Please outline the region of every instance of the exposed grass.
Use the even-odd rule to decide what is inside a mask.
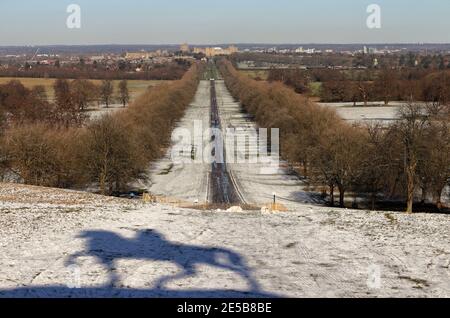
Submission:
[[[385,217],[392,223],[390,224],[396,224],[398,222],[396,218],[391,214],[389,213],[385,213]]]
[[[311,82],[309,85],[309,87],[311,91],[310,95],[313,97],[320,97],[320,93],[322,85],[322,83],[320,82]]]
[[[206,70],[204,74],[204,80],[216,79],[216,80],[220,78],[218,71],[216,67],[212,65],[209,65]]]
[[[250,77],[250,78],[255,79],[260,78],[258,79],[266,80],[268,79],[269,71],[267,70],[239,70],[239,72]]]
[[[30,88],[35,86],[40,85],[44,86],[47,92],[47,95],[51,101],[54,97],[53,85],[56,79],[46,78],[22,78],[2,77],[0,80],[0,85],[4,84],[12,80],[19,80],[25,87]],[[164,83],[168,83],[171,81],[145,80],[128,80],[128,85],[131,98],[133,99],[144,92],[148,87],[152,87],[157,86]],[[114,80],[114,87],[117,92],[119,80]],[[101,80],[90,80],[97,85],[101,84]]]

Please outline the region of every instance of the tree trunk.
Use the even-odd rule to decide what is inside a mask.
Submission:
[[[442,201],[441,202],[442,195],[442,191],[440,190],[438,190],[435,195],[434,201],[437,209],[440,210],[443,208]]]
[[[108,151],[105,151],[103,161],[103,165],[100,171],[99,182],[100,190],[102,195],[107,195],[106,190],[107,183],[108,179]]]
[[[106,195],[106,174],[102,172],[100,175],[99,182],[100,190],[102,195]]]
[[[427,196],[427,191],[425,187],[421,187],[422,192],[421,195],[421,203],[423,206],[426,202]]]
[[[412,165],[408,166],[406,170],[407,170],[407,208],[406,212],[410,214],[413,213],[414,193],[415,189],[414,174],[414,170],[412,166],[410,166]]]
[[[334,200],[335,202],[334,195],[334,187],[335,189],[334,185],[330,185],[330,204],[333,208],[334,206]]]
[[[371,210],[374,211],[375,209],[376,198],[376,194],[374,191],[371,196]]]
[[[343,187],[339,186],[338,185],[339,191],[339,198],[340,206],[341,208],[345,208],[345,189]]]

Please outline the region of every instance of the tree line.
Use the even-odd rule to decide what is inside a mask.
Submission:
[[[334,53],[316,53],[312,54],[298,53],[292,53],[284,54],[275,52],[269,53],[242,52],[231,56],[231,60],[234,64],[251,61],[257,67],[266,67],[269,65],[275,65],[293,68],[301,66],[310,69],[336,69],[340,68],[351,69],[380,69],[387,68],[396,69],[425,70],[425,71],[450,69],[450,55],[441,53],[429,53],[413,52],[411,51],[407,53],[391,54],[367,54],[362,52],[353,54],[333,52]]]
[[[412,99],[427,102],[450,101],[450,71],[446,70],[403,69],[381,68],[382,69],[344,71],[328,69],[316,70],[288,69],[271,69],[268,76],[269,81],[279,81],[293,88],[299,94],[311,94],[311,83],[320,83],[319,96],[322,102],[353,102],[356,106],[356,102],[362,102],[366,105],[370,102],[383,102],[386,106],[392,101],[408,101]]]
[[[63,79],[57,79],[53,85],[54,97],[54,101],[50,100],[45,87],[41,85],[37,85],[30,89],[26,88],[19,80],[13,80],[0,86],[0,125],[4,125],[9,122],[17,124],[40,122],[55,125],[62,125],[67,126],[76,125],[81,126],[86,118],[85,110],[90,106],[94,104],[102,104],[108,107],[113,100],[117,100],[125,107],[130,100],[130,97],[127,80],[120,81],[116,92],[112,80],[103,80],[99,86],[88,80],[82,79],[71,80]]]
[[[107,79],[111,80],[116,79],[120,80],[124,79],[131,80],[176,80],[181,79],[184,74],[188,69],[190,65],[183,62],[177,63],[177,62],[153,65],[136,64],[133,69],[129,63],[120,61],[113,67],[102,65],[101,64],[87,65],[83,63],[69,66],[64,66],[57,64],[56,66],[42,65],[33,65],[25,64],[24,66],[16,65],[10,65],[6,68],[0,68],[0,77],[16,77],[39,78],[50,78],[63,79],[67,78],[78,79],[82,79],[87,78],[101,80]],[[135,72],[136,67],[142,70],[139,72]]]
[[[107,115],[97,120],[81,125],[70,109],[66,109],[57,116],[69,117],[51,122],[44,117],[34,117],[31,113],[41,114],[43,101],[34,90],[27,90],[14,83],[25,95],[25,100],[21,101],[19,114],[29,114],[22,117],[13,117],[11,108],[5,108],[5,100],[0,100],[0,107],[4,110],[2,114],[7,118],[1,131],[0,146],[0,174],[5,180],[12,176],[27,184],[33,185],[66,188],[78,188],[97,187],[102,194],[110,195],[127,189],[130,183],[145,176],[150,162],[162,155],[170,139],[170,134],[174,124],[183,114],[185,109],[193,98],[198,84],[200,65],[194,65],[179,81],[150,88],[128,107],[111,115]],[[54,86],[62,86],[57,89],[55,105],[73,105],[71,101],[70,86],[66,81],[59,81]],[[7,97],[6,105],[12,106],[12,100],[20,99],[20,95],[15,95],[10,93]]]
[[[353,193],[354,197],[365,196],[373,209],[380,200],[405,200],[407,212],[412,213],[414,202],[432,200],[437,209],[441,209],[443,192],[448,183],[450,175],[450,108],[445,98],[423,106],[410,99],[399,115],[399,120],[389,127],[378,123],[367,125],[351,125],[340,119],[334,110],[321,106],[279,82],[265,82],[253,80],[237,71],[229,61],[221,60],[220,69],[233,96],[241,102],[245,110],[252,115],[260,127],[280,128],[280,145],[282,157],[291,163],[294,168],[308,178],[312,188],[319,189],[328,194],[331,206],[335,204],[335,189],[339,194],[339,205],[343,208],[346,204],[346,194]]]

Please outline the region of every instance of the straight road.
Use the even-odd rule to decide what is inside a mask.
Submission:
[[[214,132],[212,138],[215,142],[215,146],[213,150],[213,154],[216,159],[212,164],[210,179],[210,203],[217,204],[241,204],[243,203],[239,196],[234,184],[231,179],[227,169],[226,158],[226,150],[222,138],[219,138]],[[221,130],[222,128],[221,122],[219,114],[215,84],[215,80],[210,80],[211,108],[211,127],[213,130]]]

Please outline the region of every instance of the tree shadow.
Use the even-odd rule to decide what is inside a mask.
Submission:
[[[78,236],[86,240],[86,249],[68,257],[65,263],[67,267],[76,265],[79,257],[93,257],[108,270],[108,283],[98,288],[71,288],[62,286],[28,287],[10,290],[0,290],[0,297],[128,297],[166,297],[170,298],[223,297],[278,297],[262,292],[258,283],[253,276],[251,270],[246,264],[245,259],[237,253],[229,249],[181,244],[168,241],[162,234],[154,230],[143,230],[137,232],[136,237],[129,239],[125,238],[113,232],[103,231],[87,231]],[[115,269],[118,261],[125,259],[170,262],[175,264],[181,269],[179,273],[160,277],[151,289],[130,289],[121,287],[121,279]],[[166,289],[166,285],[170,282],[197,276],[197,265],[205,265],[232,272],[240,276],[248,285],[249,289],[244,291],[228,290],[172,290]]]

